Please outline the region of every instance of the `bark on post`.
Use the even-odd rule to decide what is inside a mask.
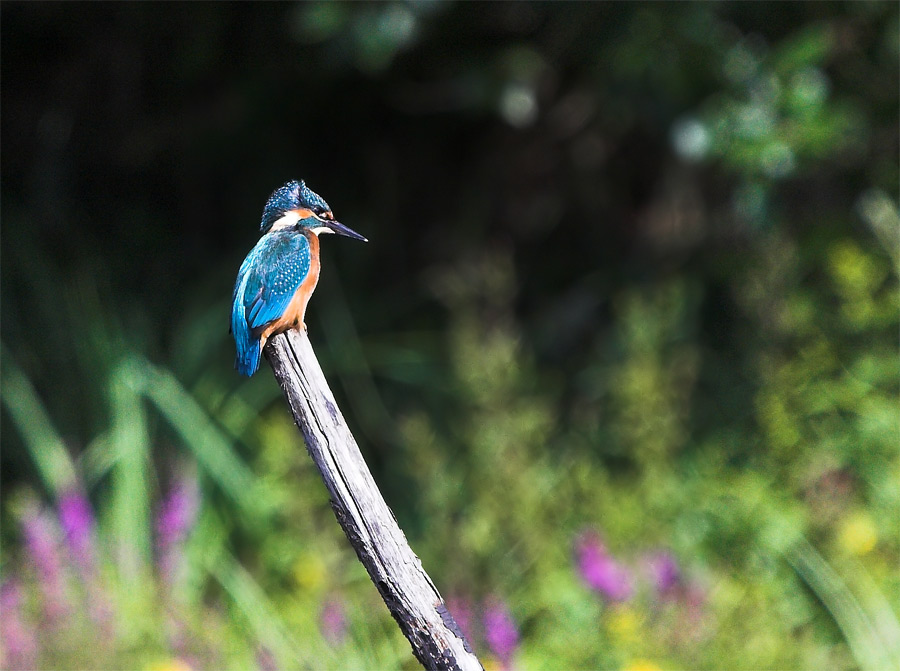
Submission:
[[[266,346],[265,354],[285,395],[297,425],[303,433],[309,453],[319,470],[329,492],[336,517],[391,613],[411,645],[414,655],[428,671],[483,671],[482,666],[447,609],[439,593],[409,545],[373,479],[356,443],[339,410],[305,333],[292,330],[273,337]]]

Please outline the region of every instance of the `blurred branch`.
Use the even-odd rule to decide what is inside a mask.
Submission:
[[[265,353],[284,392],[296,422],[304,436],[310,455],[318,468],[332,499],[332,505],[337,519],[421,664],[428,670],[481,670],[481,665],[407,541],[374,481],[354,439],[337,406],[305,333],[289,331],[271,339]]]

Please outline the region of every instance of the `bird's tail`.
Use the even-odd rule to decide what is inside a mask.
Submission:
[[[258,369],[261,355],[260,340],[252,339],[247,348],[242,351],[240,349],[236,357],[235,366],[239,373],[249,377]]]
[[[258,369],[261,354],[260,339],[252,334],[246,320],[243,307],[238,300],[234,303],[231,324],[237,352],[235,362],[235,367],[239,373],[249,377]]]

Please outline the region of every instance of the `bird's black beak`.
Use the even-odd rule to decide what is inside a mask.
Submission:
[[[369,242],[366,238],[348,227],[335,220],[334,219],[323,221],[323,225],[327,227],[337,234],[365,242]]]

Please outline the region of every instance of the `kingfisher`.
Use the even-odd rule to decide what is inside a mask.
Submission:
[[[323,233],[333,233],[367,242],[366,238],[335,220],[330,206],[301,180],[288,182],[273,192],[264,206],[260,227],[262,236],[241,265],[234,288],[231,327],[237,350],[235,365],[240,374],[250,377],[258,368],[262,349],[271,336],[299,326],[305,330],[305,314],[308,301],[317,284],[320,271],[319,243],[318,236]]]

